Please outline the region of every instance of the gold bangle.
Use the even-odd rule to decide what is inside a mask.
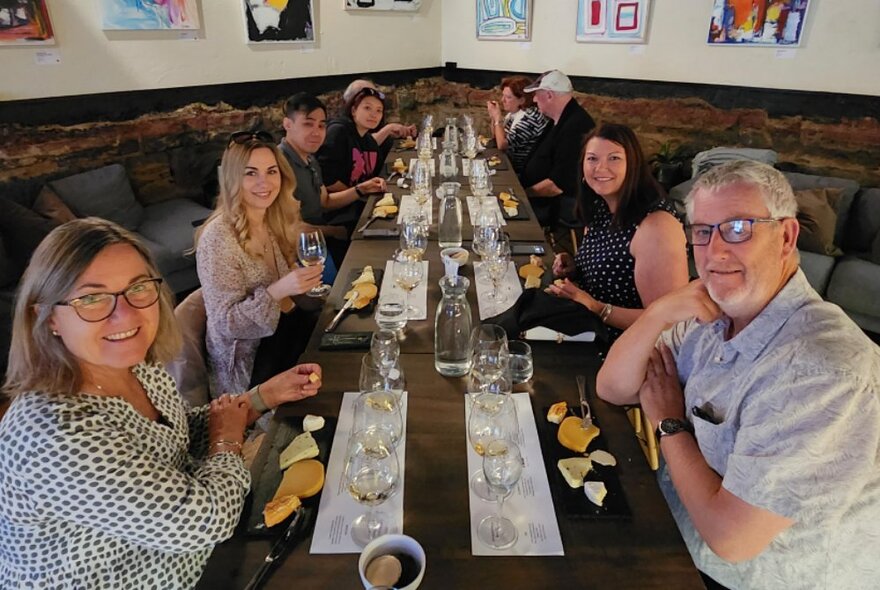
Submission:
[[[212,443],[211,447],[221,447],[230,445],[235,448],[238,455],[241,455],[242,451],[242,443],[234,441],[230,441],[221,439]]]
[[[600,319],[603,323],[607,323],[607,321],[613,311],[614,307],[610,304],[606,303],[601,311],[599,315]]]

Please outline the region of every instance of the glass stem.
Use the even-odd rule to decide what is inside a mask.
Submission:
[[[376,538],[381,528],[381,522],[376,518],[374,507],[370,507],[367,512],[365,518],[365,522],[368,533],[368,537],[372,539]]]

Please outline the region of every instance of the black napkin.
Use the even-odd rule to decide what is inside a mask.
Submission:
[[[607,328],[597,315],[572,300],[560,298],[545,292],[538,287],[524,290],[513,307],[492,318],[487,319],[485,323],[497,324],[506,330],[509,339],[518,339],[523,332],[538,325],[572,336],[590,331],[596,333],[596,340],[607,344],[609,337]]]

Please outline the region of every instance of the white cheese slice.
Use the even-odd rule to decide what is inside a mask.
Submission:
[[[615,466],[617,463],[615,457],[608,452],[603,450],[596,450],[589,454],[589,458],[594,462],[604,466]]]
[[[591,462],[589,458],[583,457],[573,457],[575,458],[560,459],[557,465],[569,486],[573,488],[578,488],[584,485],[583,477],[591,470]]]
[[[584,483],[584,490],[587,497],[590,501],[598,506],[602,506],[607,493],[606,485],[602,482],[588,481]]]
[[[283,470],[295,463],[302,460],[317,457],[319,453],[318,447],[310,432],[304,432],[295,438],[284,450],[280,456],[280,468]]]
[[[507,214],[507,215],[512,217],[517,215],[519,210],[515,207],[507,207],[507,206],[503,208]]]
[[[351,284],[353,286],[360,284],[369,283],[375,284],[375,278],[372,267],[368,265],[369,266],[365,266],[360,276],[353,280]]]
[[[385,193],[382,199],[375,203],[374,207],[377,206],[395,205],[396,204],[393,197],[392,193],[388,192],[390,193]]]
[[[323,417],[309,414],[304,417],[303,422],[303,430],[306,432],[313,432],[319,430],[324,427],[325,423],[325,419]]]
[[[541,278],[535,275],[531,274],[527,276],[525,283],[525,289],[535,288],[539,288],[541,285]]]

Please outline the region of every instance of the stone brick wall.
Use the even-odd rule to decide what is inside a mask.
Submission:
[[[229,132],[258,125],[276,132],[280,131],[282,96],[268,105],[263,97],[262,106],[234,107],[222,102],[214,105],[195,103],[173,111],[152,113],[124,121],[90,121],[68,126],[18,123],[0,127],[0,193],[11,188],[35,194],[47,180],[117,162],[125,165],[137,196],[145,205],[181,195],[202,198],[203,184]],[[807,172],[852,178],[865,186],[880,186],[880,124],[876,118],[825,120],[795,116],[772,117],[764,110],[752,108],[719,108],[700,98],[622,98],[576,92],[576,97],[596,120],[623,123],[635,128],[649,156],[665,141],[692,146],[695,151],[721,145],[733,145],[775,149],[781,160]],[[419,123],[424,113],[433,113],[440,125],[451,115],[471,113],[483,133],[489,135],[485,101],[499,98],[497,89],[482,89],[469,84],[447,81],[438,76],[397,85],[392,91],[387,119]],[[339,91],[322,95],[332,115],[340,106]]]

